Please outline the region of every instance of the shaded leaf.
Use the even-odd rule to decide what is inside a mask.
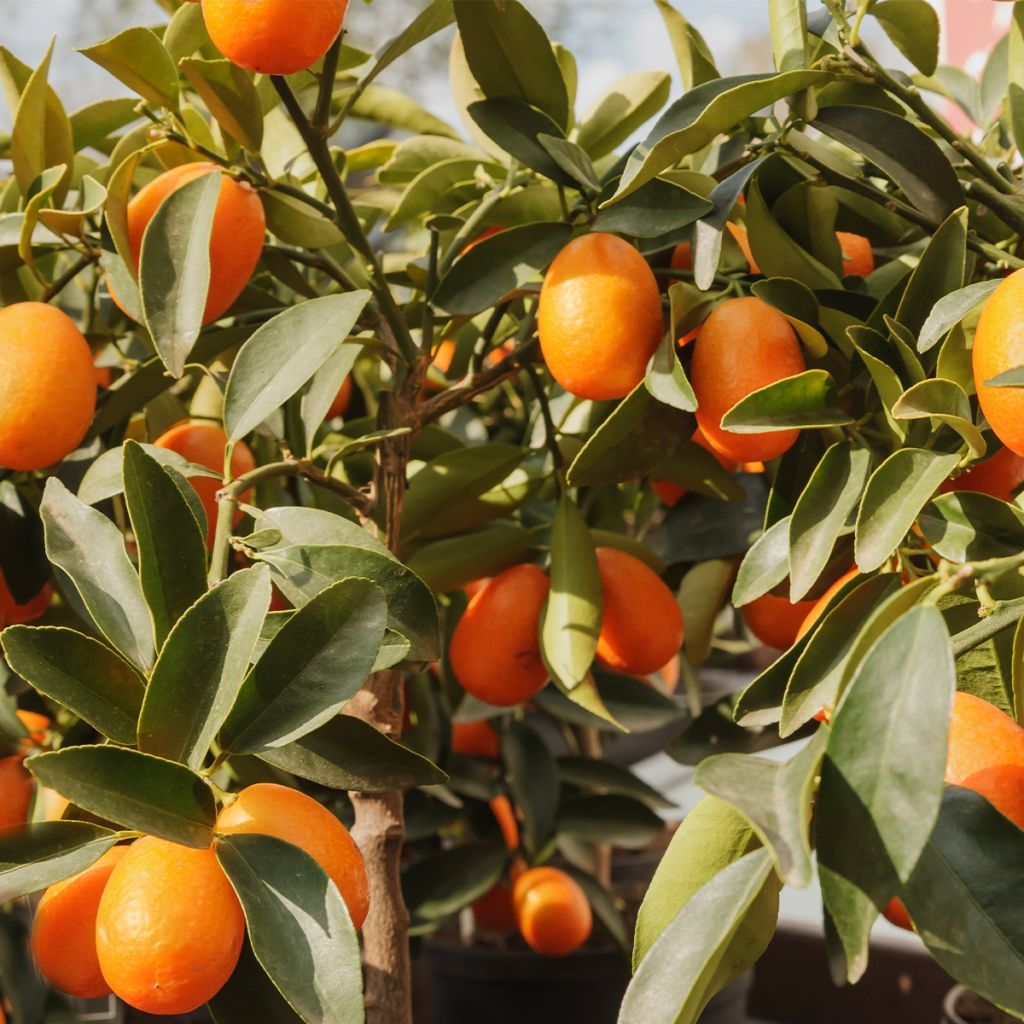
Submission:
[[[77,821],[30,822],[1,831],[0,858],[0,902],[7,904],[19,897],[36,892],[85,870],[115,844],[119,838],[118,834],[94,824]]]

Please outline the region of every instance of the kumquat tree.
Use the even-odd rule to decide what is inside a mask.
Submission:
[[[49,81],[53,50],[34,68],[0,46],[0,78],[14,127],[0,142],[0,852],[2,1008],[15,1024],[37,1024],[78,1001],[113,995],[140,1012],[181,1017],[207,1005],[216,1024],[410,1024],[412,951],[443,936],[563,968],[605,946],[633,973],[610,1010],[624,1024],[687,1024],[760,958],[776,928],[780,887],[821,883],[827,960],[837,985],[861,979],[877,917],[901,921],[955,980],[1016,1018],[1024,1008],[1024,542],[1024,183],[1024,3],[1013,4],[1009,37],[994,48],[980,84],[939,62],[939,18],[926,0],[767,0],[773,49],[761,72],[721,78],[709,46],[668,0],[655,0],[679,68],[627,74],[590,110],[576,109],[577,63],[518,0],[432,0],[374,54],[358,48],[360,23],[391,16],[384,0],[161,0],[162,24],[127,27],[81,52],[131,92],[69,113]],[[662,837],[672,801],[607,753],[625,736],[651,739],[688,764],[705,795],[671,835],[637,912],[612,885],[613,861]],[[434,37],[448,38],[456,126],[377,78]],[[760,658],[761,672],[722,692],[704,668]],[[369,142],[345,143],[353,121],[374,127]],[[889,68],[863,41],[888,36]],[[756,756],[787,742],[785,759]]]

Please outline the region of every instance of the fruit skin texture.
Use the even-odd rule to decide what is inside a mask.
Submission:
[[[997,707],[978,697],[959,691],[955,694],[949,732],[949,743],[945,776],[946,783],[971,789],[985,797],[1004,815],[1020,827],[1024,829],[1024,729]]]
[[[867,277],[875,268],[875,262],[870,240],[863,236],[852,232],[836,231],[836,237],[840,245],[843,262],[843,276],[854,276]]]
[[[993,455],[982,462],[975,464],[955,479],[944,481],[940,488],[942,493],[965,491],[973,491],[983,493],[1010,503],[1024,481],[1024,459],[1006,447],[1002,447]]]
[[[469,756],[476,756],[496,759],[500,758],[499,738],[493,727],[485,720],[467,722],[455,722],[452,726],[452,750],[457,753]]]
[[[182,422],[172,427],[153,442],[155,446],[176,452],[190,462],[204,466],[219,473],[223,472],[226,448],[228,439],[222,428],[214,423],[196,420]],[[188,480],[199,497],[205,512],[207,521],[207,544],[212,547],[216,531],[217,509],[216,492],[222,487],[220,480],[204,477],[192,477]],[[232,454],[231,471],[233,478],[255,469],[255,460],[251,451],[243,440],[235,444]],[[242,519],[242,512],[238,510],[233,520],[235,526]]]
[[[987,301],[978,322],[972,353],[973,376],[982,412],[992,429],[1003,444],[1017,455],[1024,456],[1024,396],[1018,388],[993,388],[985,383],[1007,370],[1024,364],[1024,325],[1020,312],[1024,305],[1024,270],[1017,270],[1003,280]]]
[[[462,687],[480,699],[497,706],[510,706],[527,700],[543,687],[549,677],[540,655],[539,630],[541,611],[549,589],[548,578],[538,566],[526,564],[512,567],[495,576],[471,599],[452,636],[448,653],[453,672]]]
[[[216,823],[216,831],[226,834],[260,834],[272,836],[297,846],[314,859],[335,884],[344,899],[355,927],[361,927],[369,909],[369,885],[362,854],[346,828],[326,807],[295,789],[275,784],[261,783],[247,787],[240,793],[236,801],[221,812]]]
[[[96,387],[91,351],[82,333],[68,316],[49,304],[22,301],[0,310],[0,467],[13,470],[37,470],[56,464],[77,448],[87,431],[95,411]]]
[[[496,932],[509,932],[515,930],[517,924],[510,888],[502,882],[498,882],[471,905],[476,925],[479,929]]]
[[[655,276],[641,255],[625,241],[608,233],[594,232],[568,242],[552,263],[543,282],[539,300],[538,331],[545,362],[556,381],[566,390],[578,396],[594,400],[623,398],[643,379],[648,362],[660,342],[663,328],[660,295]]]
[[[82,873],[48,887],[39,903],[34,920],[31,941],[33,955],[41,973],[59,990],[80,998],[102,998],[112,991],[101,973],[96,947],[96,921],[100,900],[113,870],[129,851],[128,846],[114,846]]]
[[[647,675],[660,669],[681,649],[684,632],[682,614],[671,590],[651,568],[632,555],[614,548],[598,548],[596,552],[604,599],[603,618],[596,651],[598,660],[607,666],[629,674]]]
[[[812,600],[791,603],[788,598],[765,594],[743,606],[741,612],[746,626],[763,645],[785,651],[799,639],[801,627],[816,603]]]
[[[542,867],[526,871],[516,879],[513,890],[513,903],[520,932],[529,946],[539,953],[552,956],[566,955],[581,946],[589,937],[592,927],[592,912],[585,893],[570,876],[556,868]]]
[[[677,245],[673,250],[670,260],[670,268],[675,270],[688,271],[693,269],[693,255],[691,242],[684,242]]]
[[[905,906],[899,898],[893,898],[887,905],[883,912],[884,916],[890,923],[908,931],[914,931],[913,926],[910,918]]]
[[[250,280],[262,253],[265,231],[265,218],[262,204],[256,192],[246,183],[222,174],[220,190],[213,221],[210,244],[210,278],[203,323],[207,324],[219,318],[236,300]],[[129,202],[127,210],[129,240],[136,271],[138,270],[145,230],[162,202],[180,187],[206,174],[220,171],[216,165],[204,161],[182,165],[168,170],[143,187]],[[110,296],[121,307],[112,291]]]
[[[18,604],[8,588],[2,572],[0,572],[0,626],[30,623],[41,617],[49,608],[52,602],[53,594],[52,584],[46,583],[35,596],[23,604]]]
[[[247,70],[267,74],[288,75],[309,67],[326,54],[342,27],[349,0],[202,0],[203,15],[208,33],[220,52],[235,64]]]
[[[747,229],[741,225],[731,222],[727,222],[726,227],[740,248],[742,253],[748,264],[749,273],[753,275],[757,275],[761,274],[761,270],[757,262],[752,253]]]
[[[790,429],[754,434],[733,433],[720,427],[722,418],[733,406],[753,392],[777,381],[804,372],[806,366],[796,334],[783,315],[756,297],[729,299],[720,304],[705,321],[694,344],[691,380],[698,402],[696,417],[700,427],[713,447],[722,454],[739,462],[768,461],[781,455],[795,443],[800,432]]]
[[[346,377],[326,414],[326,419],[332,419],[336,417],[343,416],[347,410],[351,400],[353,392],[353,386],[351,377]]]
[[[33,779],[23,764],[24,754],[15,754],[0,759],[0,829],[25,824],[34,789]]]
[[[103,976],[114,993],[131,1006],[148,1013],[165,1015],[190,1013],[217,994],[235,969],[244,940],[245,922],[240,904],[211,847],[200,851],[152,837],[139,839],[115,868],[100,899],[96,925],[96,947]]]

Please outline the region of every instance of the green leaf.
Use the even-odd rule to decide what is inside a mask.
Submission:
[[[932,307],[920,330],[917,349],[922,353],[928,351],[936,344],[957,324],[967,317],[969,313],[983,303],[999,284],[1000,280],[990,280],[972,283],[942,296]]]
[[[14,828],[4,829],[0,859],[0,902],[7,904],[18,898],[41,890],[85,870],[114,845],[120,837],[116,833],[91,823],[76,821],[53,821],[49,822],[33,822]]]
[[[481,495],[505,480],[522,461],[525,450],[509,444],[493,443],[458,449],[444,453],[429,462],[412,477],[404,500],[401,520],[403,540],[409,540],[432,525],[443,512],[451,508],[457,501]]]
[[[260,965],[252,951],[250,943],[245,941],[239,962],[227,983],[206,1006],[216,1024],[239,1024],[243,1021],[259,1019],[262,1024],[304,1024],[303,1020],[293,1011]]]
[[[1024,1014],[1024,897],[1019,887],[1006,884],[1024,855],[1024,833],[991,806],[982,796],[965,789],[950,786],[945,793],[938,823],[902,896],[922,941],[942,967],[973,990],[1017,1017]]]
[[[102,514],[79,501],[55,476],[47,479],[40,511],[45,530],[47,557],[70,578],[98,629],[129,661],[146,672],[152,667],[154,656],[152,623],[143,596],[139,579],[126,553],[122,536],[114,524]]]
[[[856,561],[862,572],[869,572],[879,567],[902,541],[921,509],[958,463],[959,456],[915,448],[905,448],[894,453],[875,470],[868,482],[857,520],[855,535],[855,549]]]
[[[872,455],[869,449],[856,448],[845,442],[837,442],[828,449],[814,470],[795,507],[789,522],[789,567],[791,600],[801,601],[811,589],[828,563],[837,539],[846,531],[848,520],[860,503],[872,466]]]
[[[371,673],[384,637],[387,609],[383,592],[367,580],[347,579],[326,588],[295,613],[279,631],[244,680],[236,702],[223,728],[223,748],[238,753],[253,753],[290,743],[329,721],[356,692]]]
[[[342,345],[351,332],[370,297],[370,293],[363,290],[316,298],[285,310],[262,325],[245,343],[235,359],[225,392],[225,424],[230,440],[236,441],[248,434],[298,391]]]
[[[462,156],[442,160],[425,168],[408,184],[389,215],[384,229],[390,231],[409,224],[419,218],[436,213],[442,209],[451,209],[446,197],[460,188],[464,189],[467,182],[472,182],[478,169],[483,166],[491,173],[498,173],[500,165],[481,159],[480,155],[470,151],[470,157]]]
[[[572,230],[567,224],[553,222],[538,222],[509,228],[480,242],[458,259],[440,281],[432,300],[440,308],[453,315],[474,315],[497,304],[506,296],[520,289],[527,283],[539,279],[540,273],[570,239]]]
[[[685,622],[684,647],[686,658],[691,665],[700,665],[710,654],[718,614],[726,604],[736,574],[737,566],[735,559],[708,559],[698,563],[688,570],[679,587],[677,598]]]
[[[845,425],[855,421],[840,405],[835,381],[826,370],[811,369],[797,375],[777,381],[751,393],[726,412],[720,424],[723,428],[739,434],[761,433],[786,428],[801,429]]]
[[[522,4],[514,0],[498,3],[493,0],[455,0],[454,10],[467,62],[474,77],[487,98],[508,97],[518,99],[545,112],[564,130],[568,127],[570,110],[567,89],[556,58],[544,30]],[[522,59],[524,54],[530,54],[529,62]]]
[[[558,818],[558,832],[584,842],[606,842],[625,849],[643,849],[664,831],[664,824],[661,818],[643,802],[622,794],[587,795],[563,802]]]
[[[156,644],[160,647],[175,623],[206,591],[206,537],[188,503],[164,468],[135,441],[126,441],[123,455],[125,496],[133,533],[137,543],[141,586],[153,619]]]
[[[773,878],[773,861],[767,849],[752,852],[724,868],[687,901],[642,959],[623,999],[619,1017],[620,1024],[641,1020],[648,1024],[694,1024],[713,996],[724,987],[723,968],[736,962],[745,970],[759,957],[770,938],[748,950],[742,934],[750,918],[768,916],[763,909],[766,893],[777,894],[777,884]]]
[[[563,781],[585,789],[633,797],[653,808],[668,809],[675,807],[673,803],[627,768],[609,761],[594,758],[573,756],[562,756],[557,759],[558,772]]]
[[[1015,5],[1011,9],[1008,56],[1009,61],[1007,100],[1009,119],[1015,141],[1019,149],[1024,143],[1024,89],[1021,85],[1021,72],[1024,67],[1024,10]]]
[[[523,822],[522,832],[525,848],[531,855],[536,856],[550,839],[555,827],[560,801],[560,784],[556,762],[548,747],[535,730],[523,723],[513,723],[501,735],[501,754],[507,781],[515,806],[521,811]]]
[[[909,119],[872,107],[834,105],[823,108],[811,125],[879,167],[902,189],[911,203],[924,214],[936,221],[942,221],[964,204],[963,192],[955,171],[938,145]]]
[[[456,536],[435,541],[420,548],[408,558],[407,564],[434,593],[445,593],[456,589],[472,581],[496,575],[502,570],[520,562],[537,543],[537,533],[513,523],[500,523]]]
[[[550,591],[543,612],[540,633],[542,656],[553,678],[569,690],[581,684],[587,676],[594,658],[602,620],[603,592],[593,542],[585,521],[577,506],[568,496],[560,498],[552,528],[551,546]]]
[[[850,661],[860,639],[861,627],[868,622],[881,603],[899,588],[899,576],[889,573],[850,583],[842,588],[831,608],[814,626],[808,641],[794,664],[785,693],[779,732],[784,739],[814,718],[823,708],[836,706],[842,695],[844,681],[850,675]]]
[[[646,372],[644,383],[651,395],[664,404],[672,406],[685,412],[694,412],[697,407],[697,399],[676,354],[675,340],[670,332],[665,335],[651,359]]]
[[[221,187],[221,173],[211,172],[186,183],[163,200],[144,231],[139,267],[139,280],[144,320],[159,354],[172,376],[181,378],[187,360],[195,345],[203,323],[210,277],[209,247],[213,222]]]
[[[476,844],[467,844],[430,855],[418,860],[404,871],[402,877],[402,889],[405,903],[410,911],[414,928],[426,922],[442,921],[468,906],[494,886],[501,878],[509,857],[505,850]]]
[[[410,642],[409,659],[424,661],[435,660],[440,654],[439,632],[436,602],[430,590],[416,575],[390,555],[384,555],[375,550],[351,545],[288,545],[256,552],[255,557],[271,566],[277,583],[289,600],[299,608],[330,585],[348,577],[363,577],[375,583],[384,591],[388,604],[388,627]]]
[[[617,193],[610,202],[620,200],[684,157],[699,150],[738,122],[777,101],[802,90],[829,81],[832,75],[823,71],[799,70],[773,75],[748,75],[715,80],[696,87],[670,106],[644,141],[636,147],[628,161]]]
[[[715,755],[701,762],[694,777],[695,783],[713,795],[735,806],[751,823],[758,836],[774,857],[779,875],[785,883],[801,887],[808,886],[814,877],[811,857],[810,824],[817,777],[828,737],[828,729],[819,729],[811,742],[785,763],[733,753]]]
[[[814,358],[823,359],[828,352],[828,344],[819,325],[820,309],[814,293],[804,284],[793,279],[777,277],[755,282],[751,289],[755,296],[772,306],[784,315],[796,332],[808,353]]]
[[[259,152],[263,136],[263,111],[258,92],[249,75],[242,69],[226,60],[205,60],[197,58],[187,58],[180,61],[181,70],[223,130],[243,147],[253,153]]]
[[[614,723],[568,698],[556,687],[546,687],[533,697],[534,702],[556,719],[603,730],[628,730],[632,732],[647,732],[664,726],[677,725],[685,719],[687,714],[674,700],[661,693],[644,681],[630,677],[597,671],[593,678],[593,687],[605,711],[615,719]],[[578,687],[573,693],[577,693],[584,687]]]
[[[197,8],[193,6],[182,4],[172,16],[161,38],[165,48],[175,63],[196,53],[211,44],[202,15],[201,5]]]
[[[124,457],[124,445],[106,450],[91,463],[80,484],[77,493],[78,499],[88,505],[96,505],[100,502],[123,493]],[[176,452],[147,443],[131,442],[162,467],[174,470],[184,477],[199,476],[220,481],[221,473],[190,462]]]
[[[264,509],[256,521],[257,533],[271,535],[276,532],[278,536],[270,545],[258,545],[249,540],[253,547],[283,547],[305,543],[307,545],[343,545],[368,549],[389,558],[395,558],[387,547],[375,534],[344,517],[322,509],[293,506],[283,506]]]
[[[775,66],[778,71],[788,71],[807,67],[807,16],[805,0],[769,0],[768,9]]]
[[[446,783],[448,776],[427,758],[391,740],[366,722],[342,713],[291,744],[262,751],[260,758],[293,774],[329,788],[366,793],[386,792]]]
[[[607,155],[624,142],[665,104],[671,92],[671,78],[664,71],[632,72],[618,80],[597,102],[581,121],[576,134],[576,141],[595,159]]]
[[[791,516],[786,516],[776,522],[759,536],[750,547],[740,565],[732,594],[732,603],[737,607],[741,607],[772,590],[784,580],[789,572]]]
[[[210,845],[216,809],[212,791],[201,777],[182,765],[141,752],[109,746],[77,746],[35,756],[25,763],[43,785],[53,789],[76,805],[107,820],[187,846],[205,849]]]
[[[967,444],[973,457],[978,459],[986,453],[986,443],[980,430],[974,425],[970,401],[960,385],[952,381],[939,378],[932,378],[917,383],[901,395],[891,410],[893,417],[899,420],[933,419],[948,426],[958,433]]]
[[[1024,512],[1014,504],[1005,502],[986,494],[964,491],[939,495],[923,510],[919,521],[924,537],[940,556],[956,563],[1001,558],[1018,554],[1024,547]]]
[[[65,627],[36,627],[15,625],[0,633],[0,641],[9,666],[39,692],[64,706],[116,743],[131,745],[135,743],[138,719],[145,691],[145,682],[136,669],[104,645],[88,636]]]
[[[938,65],[940,24],[936,9],[926,0],[883,0],[871,6],[870,13],[879,21],[894,44],[921,73],[929,76],[934,74]]]
[[[237,835],[217,840],[217,856],[242,905],[254,954],[277,988],[304,1021],[319,1024],[361,1024],[363,1019],[362,973],[358,938],[342,896],[317,862],[304,851],[280,839],[263,835]]]
[[[883,633],[861,665],[833,721],[823,768],[815,822],[819,869],[826,909],[836,930],[846,958],[848,981],[855,982],[866,968],[870,925],[903,883],[908,881],[935,825],[942,799],[948,728],[956,677],[947,631],[939,610],[922,606],[908,612]]]
[[[467,108],[468,114],[483,133],[505,152],[524,165],[563,185],[573,185],[574,180],[541,142],[541,136],[564,140],[564,134],[557,123],[543,111],[522,101],[511,98],[491,98],[471,103]]]
[[[540,132],[536,137],[538,142],[564,174],[568,176],[574,186],[579,190],[588,191],[595,195],[601,191],[599,176],[588,154],[578,144],[563,137]]]
[[[967,252],[968,212],[966,207],[961,206],[948,216],[935,232],[908,281],[896,313],[896,320],[914,333],[921,329],[938,301],[947,295],[960,289],[965,283]]]
[[[143,98],[159,107],[177,108],[179,92],[177,71],[173,60],[155,33],[150,28],[132,27],[94,45],[78,51],[108,72]]]
[[[688,91],[698,85],[718,77],[718,73],[711,54],[699,32],[691,26],[683,16],[666,0],[654,0],[662,17],[677,61],[684,90]]]
[[[139,721],[138,737],[141,750],[199,769],[203,763],[212,742],[234,704],[251,659],[272,596],[267,569],[257,566],[237,572],[208,591],[187,611],[170,632],[154,667]]]
[[[655,178],[622,201],[599,211],[592,226],[596,230],[655,239],[693,223],[713,208],[712,203],[694,192],[660,178]]]

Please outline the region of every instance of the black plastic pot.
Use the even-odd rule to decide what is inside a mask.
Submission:
[[[628,963],[619,950],[612,948],[584,948],[564,958],[543,957],[526,950],[504,950],[481,946],[464,946],[451,939],[432,937],[423,942],[430,979],[433,1024],[479,1021],[501,1024],[614,1024],[630,976]],[[712,1001],[701,1020],[703,1024],[743,1024],[746,1020],[746,998],[749,980],[745,978]]]
[[[957,986],[949,992],[944,1001],[942,1024],[1007,1024],[1017,1020],[994,1007],[962,986]]]

